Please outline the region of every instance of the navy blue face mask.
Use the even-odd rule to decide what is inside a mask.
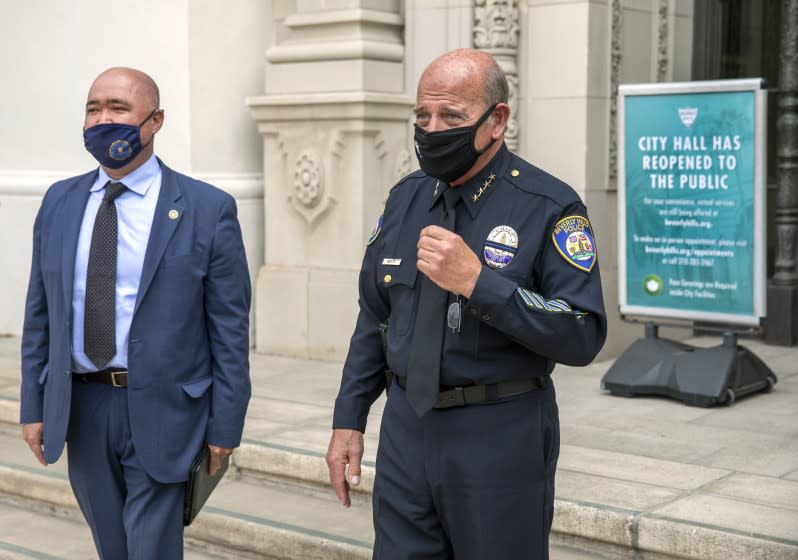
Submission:
[[[84,142],[85,147],[102,166],[113,169],[117,169],[123,167],[138,155],[146,145],[142,146],[140,135],[140,127],[156,113],[158,109],[154,109],[138,126],[126,124],[113,123],[99,124],[83,130]]]

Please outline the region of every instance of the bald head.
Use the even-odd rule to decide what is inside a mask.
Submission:
[[[131,159],[124,159],[109,163],[103,155],[99,157],[95,154],[109,154],[110,146],[92,144],[94,151],[90,150],[112,178],[119,179],[137,168],[154,154],[154,136],[162,127],[164,120],[164,111],[159,108],[160,103],[158,87],[150,76],[136,69],[120,67],[114,67],[103,71],[92,83],[86,103],[86,109],[84,121],[84,131],[99,125],[130,125],[138,128],[139,141],[131,144],[141,146],[135,149],[131,148]],[[125,163],[122,167],[117,166],[118,161]],[[108,130],[119,130],[118,126]]]
[[[160,104],[159,90],[157,85],[153,79],[145,73],[136,69],[124,67],[113,67],[104,71],[94,80],[89,93],[90,100],[92,93],[98,86],[108,83],[123,84],[128,88],[130,95],[136,97],[152,109],[158,108]]]
[[[446,89],[454,87],[462,91],[464,95],[479,96],[471,101],[478,101],[487,106],[508,102],[509,90],[507,82],[503,72],[494,58],[486,52],[468,48],[463,48],[448,52],[433,60],[424,71],[419,81],[419,92],[423,87],[442,88]]]

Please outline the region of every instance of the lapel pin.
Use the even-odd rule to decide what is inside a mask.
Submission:
[[[171,220],[175,220],[177,219],[179,215],[178,211],[173,209],[169,211],[168,216]]]

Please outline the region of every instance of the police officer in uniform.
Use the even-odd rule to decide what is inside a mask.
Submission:
[[[368,409],[385,387],[385,367],[395,373],[382,419],[373,498],[375,536],[374,559],[548,559],[548,540],[553,514],[555,470],[559,451],[558,413],[551,375],[556,363],[579,366],[589,364],[605,343],[606,321],[593,233],[584,204],[569,186],[511,153],[502,141],[509,115],[507,80],[494,59],[485,52],[461,48],[439,57],[424,71],[417,89],[415,144],[421,170],[407,176],[391,190],[383,214],[368,243],[360,276],[360,309],[335,405],[332,435],[327,456],[331,482],[340,501],[348,507],[350,485],[358,485]],[[385,351],[380,337],[380,323],[388,323]]]

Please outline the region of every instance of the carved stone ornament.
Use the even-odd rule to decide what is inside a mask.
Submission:
[[[519,94],[518,87],[517,52],[520,30],[518,0],[475,0],[473,36],[474,46],[490,54],[495,58],[505,74],[509,88],[509,96],[508,103],[512,109],[516,109]],[[518,120],[515,112],[511,112],[505,135],[505,141],[510,149],[514,150],[518,148],[519,129]]]
[[[475,0],[475,19],[473,31],[475,48],[483,49],[500,48],[517,49],[520,29],[518,4],[517,0]]]
[[[400,150],[397,156],[395,172],[395,180],[398,181],[413,171],[413,162],[411,153],[407,150]]]
[[[610,82],[610,110],[609,153],[609,184],[611,190],[617,190],[617,161],[618,157],[617,150],[617,121],[618,89],[621,79],[623,40],[623,13],[621,4],[622,0],[611,0],[611,10],[612,14],[611,25],[611,59]]]
[[[289,199],[292,205],[309,223],[313,222],[334,204],[334,200],[325,191],[324,185],[323,168],[318,158],[313,152],[307,150],[300,153],[294,166],[293,192]]]

